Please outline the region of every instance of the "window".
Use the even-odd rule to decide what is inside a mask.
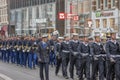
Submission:
[[[99,28],[100,26],[100,20],[98,19],[96,19],[96,28]]]
[[[104,8],[108,7],[108,0],[104,0]]]
[[[101,0],[97,0],[97,9],[100,9],[101,5]]]
[[[111,0],[112,7],[115,7],[115,0]]]
[[[107,19],[103,19],[103,27],[106,28],[107,26]]]
[[[39,7],[36,7],[36,18],[39,18]]]
[[[115,19],[114,18],[110,18],[109,20],[110,24],[110,27],[113,28],[115,27]]]

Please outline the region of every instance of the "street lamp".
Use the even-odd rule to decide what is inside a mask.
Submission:
[[[92,20],[90,20],[92,19],[88,20],[88,24],[89,30],[89,35],[91,35],[91,30],[92,24]]]

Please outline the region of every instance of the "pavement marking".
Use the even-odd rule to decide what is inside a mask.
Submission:
[[[9,77],[5,75],[0,73],[0,78],[3,78],[3,80],[14,80]]]

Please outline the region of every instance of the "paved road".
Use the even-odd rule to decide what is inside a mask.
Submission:
[[[10,64],[6,63],[3,63],[1,60],[0,63],[0,73],[1,73],[13,79],[14,80],[40,80],[39,77],[39,69],[37,68],[36,70],[32,70],[27,68],[22,68],[24,67],[17,66],[14,64],[8,63]],[[62,77],[62,73],[60,72],[58,76],[55,76],[54,72],[55,72],[54,68],[50,68],[50,80],[66,80]]]

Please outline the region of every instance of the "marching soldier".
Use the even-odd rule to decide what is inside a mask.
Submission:
[[[84,80],[83,77],[84,70],[86,75],[87,80],[90,80],[90,55],[89,57],[90,53],[90,48],[89,44],[88,37],[89,36],[85,35],[83,40],[84,41],[80,43],[78,49],[80,56],[80,62],[79,60],[80,64],[80,65],[79,69],[80,67],[79,71],[80,69],[79,74],[79,80]]]
[[[23,55],[22,57],[22,52],[21,48],[22,44],[21,40],[18,36],[16,48],[17,49],[17,53],[16,57],[17,61],[17,65],[21,64],[20,65],[22,66],[22,62],[23,58],[22,60]]]
[[[58,41],[56,45],[55,51],[56,55],[56,67],[55,74],[57,75],[59,71],[60,67],[62,63],[62,58],[61,53],[62,55],[61,50],[61,43],[62,43],[64,38],[62,37],[58,37]]]
[[[28,55],[26,47],[28,41],[26,37],[25,37],[22,43],[22,49],[24,61],[23,62],[25,63],[23,63],[25,67],[27,67]]]
[[[2,58],[2,39],[0,39],[0,61]]]
[[[36,67],[35,66],[37,63],[37,55],[38,45],[36,40],[35,39],[34,37],[33,39],[32,52],[33,53],[32,56],[33,66],[34,70]]]
[[[72,78],[73,80],[74,76],[74,65],[75,65],[77,73],[78,76],[79,70],[79,64],[80,58],[78,50],[79,42],[78,38],[78,34],[76,33],[74,33],[73,36],[73,40],[70,41],[70,47],[69,45],[70,53],[71,53],[70,56],[70,78]]]
[[[116,80],[120,80],[120,64],[119,66],[120,62],[120,46],[116,40],[116,34],[117,33],[113,32],[111,34],[111,40],[110,40],[106,43],[106,47],[107,59],[107,76],[106,74],[107,78],[105,79],[110,80],[114,80],[115,76],[116,78]]]
[[[10,49],[11,47],[10,53],[11,51],[11,55],[12,53],[14,54],[12,55],[11,56],[11,62],[15,63],[16,62],[17,62],[16,56],[17,58],[17,53],[16,48],[17,42],[16,38],[13,38],[11,42],[11,45]]]
[[[7,51],[6,52],[7,48],[7,41],[6,38],[3,42],[3,61],[6,62],[7,60],[7,53],[6,55]]]
[[[61,53],[62,59],[62,66],[63,78],[64,76],[67,80],[68,78],[67,69],[69,61],[70,61],[70,56],[69,43],[69,39],[70,41],[69,35],[66,34],[64,37],[65,40],[61,43],[61,49],[62,55]]]
[[[48,37],[47,39],[48,36],[47,35],[43,35],[42,37],[42,41],[38,44],[38,59],[40,67],[40,79],[43,80],[44,80],[43,70],[45,69],[45,79],[48,80],[49,80],[49,56],[50,50],[50,46],[48,42]]]
[[[55,57],[55,52],[54,48],[55,50],[56,39],[56,35],[52,35],[52,37],[49,41],[51,51],[50,52],[50,65],[52,66],[56,64]]]
[[[104,64],[104,59],[102,55],[105,54],[102,43],[101,43],[100,39],[100,35],[98,34],[96,34],[94,38],[95,38],[95,42],[91,45],[91,53],[93,57],[92,68],[92,73],[91,80],[97,80],[96,77],[98,74],[99,71],[99,80],[104,80],[104,67],[105,69]]]
[[[31,49],[33,44],[33,40],[29,37],[29,39],[27,43],[27,48],[28,46],[27,50],[28,54],[28,66],[31,70],[32,68],[32,53]]]

